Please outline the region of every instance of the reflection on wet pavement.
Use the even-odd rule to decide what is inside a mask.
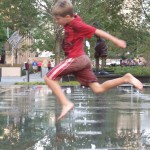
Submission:
[[[2,86],[0,92],[0,150],[95,150],[146,150],[150,149],[150,88],[146,88],[143,93],[140,93],[131,87],[119,87],[104,94],[98,95],[93,94],[88,88],[72,87],[62,87],[68,98],[75,103],[75,108],[62,120],[58,122],[55,122],[55,116],[59,115],[61,108],[57,103],[57,101],[52,92],[45,86],[37,85],[39,86],[17,86],[13,85],[11,86]]]

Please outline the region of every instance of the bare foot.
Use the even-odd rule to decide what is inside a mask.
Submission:
[[[62,111],[60,115],[57,119],[58,120],[62,119],[65,115],[66,117],[66,115],[74,106],[74,104],[70,102],[69,104],[62,107]]]
[[[136,87],[137,89],[142,90],[143,88],[143,84],[137,79],[132,75],[129,73],[128,73],[124,76],[126,79],[126,81]]]

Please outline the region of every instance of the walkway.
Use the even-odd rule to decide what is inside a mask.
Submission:
[[[16,83],[17,82],[26,82],[27,81],[27,77],[26,76],[22,76],[20,77],[2,77],[0,83],[0,85],[11,85]],[[44,82],[43,77],[41,77],[40,71],[39,73],[34,74],[30,74],[29,78],[29,82]]]

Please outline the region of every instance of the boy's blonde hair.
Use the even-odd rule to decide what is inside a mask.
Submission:
[[[59,0],[54,6],[52,10],[52,14],[55,16],[59,16],[64,17],[67,15],[70,15],[72,18],[74,14],[73,10],[73,6],[71,2],[69,1],[71,0]]]

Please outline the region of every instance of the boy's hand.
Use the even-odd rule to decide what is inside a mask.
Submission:
[[[123,40],[118,39],[118,41],[116,43],[117,46],[121,48],[126,48],[126,42]]]

